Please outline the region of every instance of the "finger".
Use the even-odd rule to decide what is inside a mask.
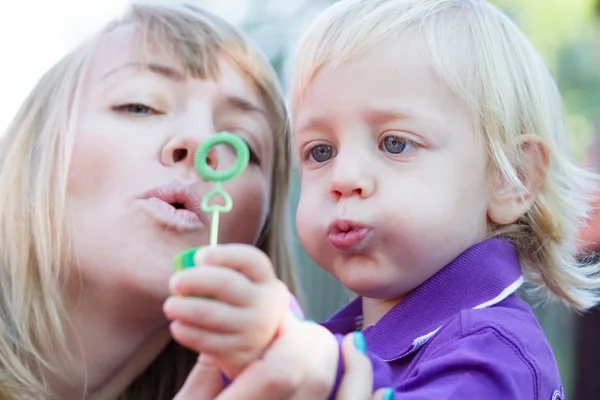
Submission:
[[[171,292],[176,295],[183,296],[193,295],[207,297],[211,297],[234,306],[244,306],[252,293],[253,283],[242,274],[234,270],[217,266],[204,265],[197,268],[192,268],[184,270],[173,275],[170,282]]]
[[[182,323],[181,321],[173,321],[170,325],[170,331],[173,339],[183,346],[198,353],[206,352],[218,358],[224,357],[231,353],[233,349],[237,348],[240,344],[238,335],[223,334],[215,333]]]
[[[353,332],[345,336],[342,345],[342,351],[344,362],[344,375],[335,400],[366,400],[371,399],[373,380],[372,366],[370,360],[357,348],[364,348],[364,338],[360,332]]]
[[[170,297],[163,306],[163,310],[168,319],[173,320],[177,320],[183,323],[197,328],[214,332],[225,333],[237,333],[243,330],[246,325],[245,319],[247,314],[240,309],[218,301],[194,297]]]
[[[221,373],[219,368],[212,357],[206,354],[202,354],[186,379],[185,383],[175,397],[174,400],[214,400],[219,393],[223,390],[223,384],[221,378]]]
[[[230,268],[239,271],[251,280],[259,283],[275,278],[275,271],[269,258],[265,253],[253,246],[242,244],[226,244],[212,247],[205,247],[196,252],[194,256],[195,264],[199,266],[204,265],[215,265]]]
[[[371,400],[394,400],[394,393],[393,389],[389,388],[383,388],[376,391]]]

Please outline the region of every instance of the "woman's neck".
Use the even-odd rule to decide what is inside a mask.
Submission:
[[[168,327],[154,333],[132,351],[129,357],[125,358],[117,354],[115,358],[120,359],[120,367],[114,371],[109,367],[103,369],[99,368],[95,371],[98,379],[98,383],[95,387],[90,384],[89,393],[89,400],[111,400],[116,398],[126,390],[131,384],[159,355],[169,342],[171,338]],[[90,377],[92,377],[92,371],[90,371]]]
[[[68,350],[74,355],[75,362],[67,380],[50,382],[53,390],[61,399],[78,399],[85,398],[99,400],[115,399],[152,363],[171,340],[168,323],[164,318],[155,318],[161,315],[160,304],[155,305],[155,312],[147,314],[154,316],[145,318],[138,312],[137,316],[127,316],[119,311],[124,309],[122,305],[113,304],[105,298],[103,302],[88,297],[68,309],[70,331],[67,343],[72,344]],[[147,304],[139,304],[138,310],[148,310]]]

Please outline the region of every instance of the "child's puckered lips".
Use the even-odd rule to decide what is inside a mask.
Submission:
[[[337,220],[329,225],[328,232],[328,237],[332,245],[339,250],[350,253],[360,252],[361,246],[372,230],[372,227],[356,222],[348,220]]]

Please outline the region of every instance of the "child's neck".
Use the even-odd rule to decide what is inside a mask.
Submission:
[[[389,299],[369,298],[363,297],[362,301],[363,319],[364,317],[363,325],[363,329],[364,329],[375,324],[389,311],[407,296],[400,296],[400,297]]]

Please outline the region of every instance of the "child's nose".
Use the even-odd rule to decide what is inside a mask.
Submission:
[[[370,197],[375,189],[375,180],[369,170],[364,164],[351,159],[345,160],[338,153],[338,157],[336,157],[330,184],[330,193],[336,201],[345,197],[358,196],[362,198]]]

